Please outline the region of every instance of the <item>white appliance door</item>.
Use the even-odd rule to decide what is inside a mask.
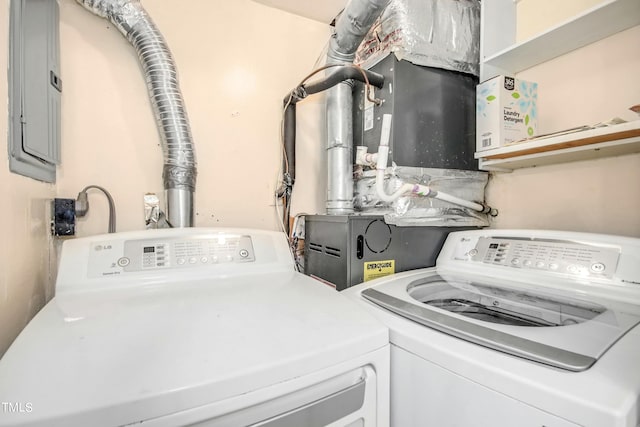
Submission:
[[[542,427],[578,427],[578,425],[538,409],[518,400],[463,377],[415,355],[399,347],[391,345],[392,370],[391,385],[391,425],[406,427],[436,426],[441,427]]]
[[[246,426],[265,427],[322,427],[327,426],[338,427],[373,426],[378,425],[376,412],[377,398],[377,374],[372,366],[367,365],[319,382],[311,383],[311,378],[300,378],[223,401],[159,418],[147,420],[134,424],[149,427],[160,427],[180,425],[199,427]]]

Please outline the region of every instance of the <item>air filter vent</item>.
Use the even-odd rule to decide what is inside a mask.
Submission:
[[[323,245],[311,242],[309,244],[309,250],[312,251],[322,253]]]
[[[341,253],[340,249],[327,246],[325,248],[325,253],[328,255],[336,257],[340,257]]]

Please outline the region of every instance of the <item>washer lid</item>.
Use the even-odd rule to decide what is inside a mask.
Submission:
[[[391,281],[362,291],[363,297],[397,314],[442,332],[500,351],[567,370],[576,371],[586,370],[600,357],[624,334],[640,322],[640,308],[635,306],[623,306],[601,301],[596,302],[573,296],[568,296],[540,290],[524,284],[496,279],[471,278],[459,275],[439,275],[435,273],[428,273],[419,279]]]
[[[57,296],[29,324],[0,361],[0,401],[30,403],[31,413],[4,413],[0,419],[0,425],[40,422],[50,425],[123,425],[161,416],[239,395],[341,363],[388,345],[388,333],[385,327],[342,295],[310,278],[293,271],[222,279],[152,286],[123,290],[77,293]]]

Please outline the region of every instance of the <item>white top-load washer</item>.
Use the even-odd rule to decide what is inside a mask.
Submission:
[[[111,234],[66,241],[62,250],[55,297],[34,317],[0,361],[0,426],[111,426],[122,425],[167,426],[189,425],[206,426],[381,426],[388,425],[389,349],[387,328],[347,298],[295,270],[286,239],[281,233],[243,229],[177,229]]]
[[[390,328],[391,350],[391,424],[395,426],[554,427],[582,426],[607,427],[640,425],[640,254],[640,239],[582,233],[520,230],[496,230],[489,229],[450,233],[434,267],[389,276],[348,289],[344,293],[370,310]]]

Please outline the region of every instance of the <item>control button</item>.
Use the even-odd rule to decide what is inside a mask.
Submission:
[[[567,272],[575,274],[580,272],[580,271],[579,267],[576,265],[571,265],[567,266]]]
[[[203,256],[200,260],[201,262],[206,264],[208,262],[208,258],[205,256]]]
[[[157,265],[158,266],[160,267],[165,266],[165,263],[163,262],[158,262]]]
[[[122,257],[117,260],[117,262],[118,266],[123,267],[125,267],[129,265],[130,263],[130,259],[126,257]]]
[[[536,263],[536,267],[539,268],[543,268],[545,267],[545,263],[541,261],[539,261]]]
[[[177,264],[180,265],[184,265],[186,261],[184,258],[180,258],[177,260]]]
[[[473,257],[477,255],[478,253],[477,249],[473,248],[475,249],[471,249],[468,253],[469,256]]]
[[[553,270],[557,270],[559,269],[559,265],[556,263],[550,263],[549,266],[550,269]]]
[[[604,272],[606,268],[604,264],[599,262],[591,265],[590,270],[596,273],[600,273]]]
[[[233,261],[234,259],[235,258],[231,255],[227,255],[226,258],[227,261]]]
[[[192,258],[189,258],[189,263],[191,264],[195,264],[197,261],[198,260],[194,257],[190,257]]]
[[[526,266],[531,266],[532,264],[533,263],[529,260],[526,260],[522,263]]]
[[[248,257],[249,253],[246,249],[243,249],[239,251],[239,253],[240,257],[244,258]]]
[[[512,264],[514,265],[518,265],[520,264],[520,260],[517,258],[513,258],[511,261]]]
[[[212,262],[214,263],[218,263],[218,256],[213,256],[212,258]]]

